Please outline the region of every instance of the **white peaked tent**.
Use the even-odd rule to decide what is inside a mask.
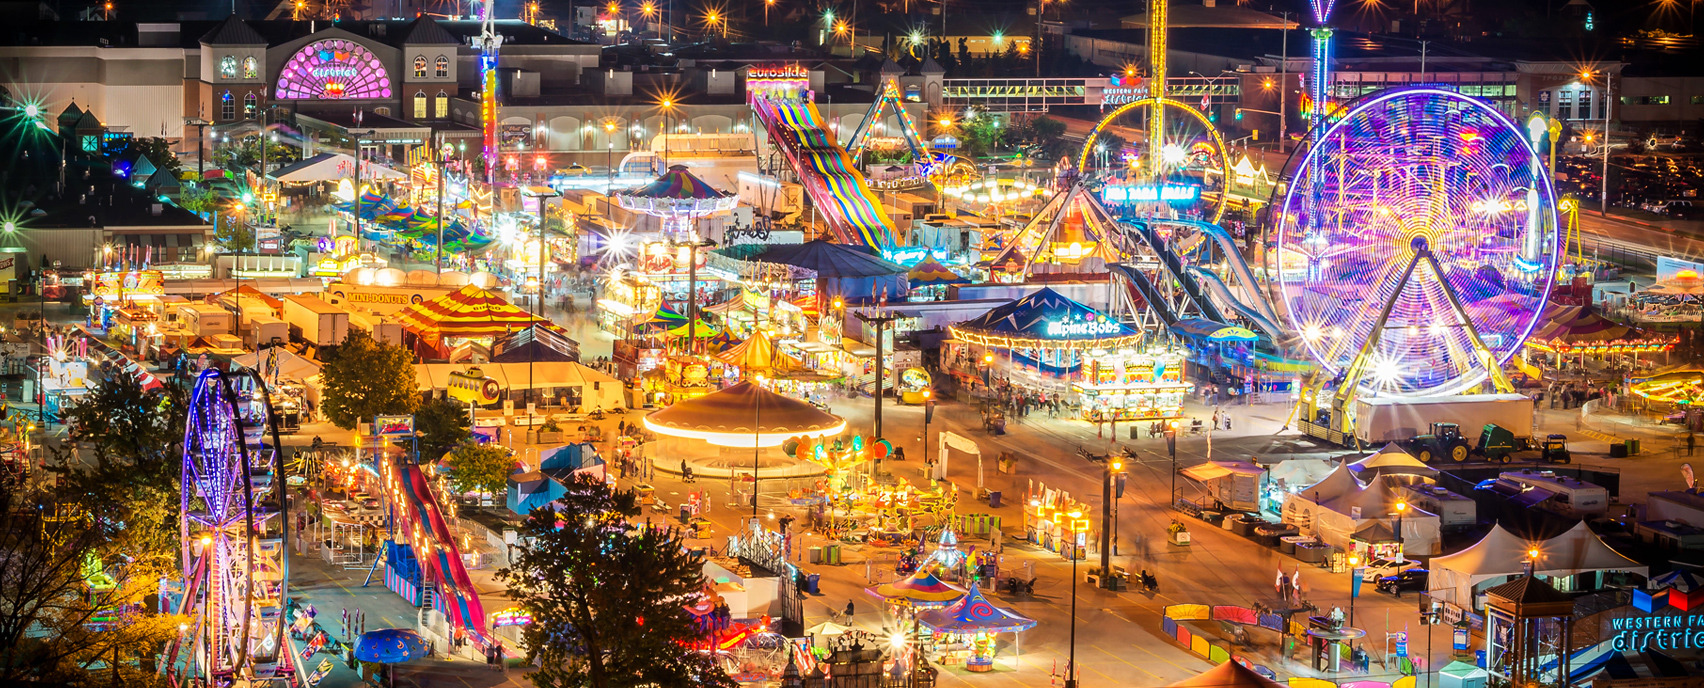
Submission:
[[[1534,572],[1539,576],[1558,577],[1593,572],[1619,571],[1648,576],[1649,568],[1621,554],[1609,546],[1582,521],[1561,535],[1536,543],[1516,535],[1497,525],[1479,542],[1461,552],[1431,559],[1428,586],[1434,598],[1451,602],[1465,609],[1474,608],[1477,594],[1485,588],[1525,572],[1527,551],[1536,547],[1539,553]]]
[[[1287,497],[1282,512],[1283,521],[1297,526],[1302,534],[1313,536],[1323,543],[1347,550],[1354,548],[1355,535],[1375,524],[1382,523],[1390,534],[1394,534],[1398,525],[1396,504],[1403,501],[1402,489],[1409,480],[1407,476],[1376,476],[1364,487],[1351,473],[1346,461],[1324,479]],[[1440,524],[1437,516],[1408,505],[1400,520],[1402,551],[1412,555],[1432,555],[1438,552]]]
[[[355,176],[355,159],[350,155],[339,153],[322,153],[296,163],[290,164],[268,173],[268,177],[283,183],[306,183],[334,181]],[[359,176],[365,181],[380,179],[405,179],[408,175],[377,163],[362,161]]]
[[[1351,464],[1350,468],[1363,478],[1375,475],[1394,474],[1436,476],[1440,471],[1427,465],[1391,442],[1376,452]]]

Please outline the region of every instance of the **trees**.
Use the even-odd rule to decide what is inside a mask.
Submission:
[[[457,493],[478,492],[501,494],[506,491],[508,477],[513,472],[515,461],[507,448],[495,445],[463,442],[443,456],[443,462],[449,471],[448,478],[451,486]]]
[[[322,369],[322,408],[330,420],[342,429],[354,429],[362,419],[371,420],[375,415],[412,414],[420,405],[412,356],[402,347],[376,341],[364,330],[351,330],[344,344],[325,352],[327,360]]]
[[[466,406],[457,401],[445,398],[436,398],[421,403],[415,414],[415,427],[418,434],[418,447],[422,462],[436,461],[446,453],[471,437],[469,417]]]
[[[157,137],[134,139],[133,144],[138,152],[149,159],[158,168],[167,171],[175,176],[180,174],[182,170],[181,164],[171,146],[170,142],[163,138]]]
[[[732,688],[733,682],[710,656],[691,649],[698,636],[682,604],[703,587],[701,557],[686,552],[678,530],[639,529],[627,522],[641,513],[632,491],[612,491],[602,481],[584,478],[568,483],[561,512],[541,509],[530,514],[521,534],[532,542],[511,568],[502,569],[497,576],[509,586],[508,594],[533,616],[525,631],[531,658],[540,660],[540,669],[529,676],[536,685],[546,688],[635,688],[643,686],[699,686],[703,688]],[[571,516],[559,526],[557,513]]]
[[[241,213],[233,211],[216,214],[215,241],[228,252],[245,252],[253,249],[256,242],[256,234],[253,230],[245,221]]]

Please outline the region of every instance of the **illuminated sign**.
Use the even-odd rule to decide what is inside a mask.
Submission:
[[[1111,335],[1120,334],[1123,330],[1122,326],[1116,322],[1102,318],[1091,320],[1074,321],[1068,320],[1058,320],[1046,322],[1044,331],[1048,337],[1077,337]]]
[[[280,100],[364,99],[387,99],[393,96],[392,83],[383,63],[363,45],[347,39],[328,39],[311,43],[294,53],[280,70],[275,90],[276,98]]]
[[[512,608],[494,612],[491,617],[491,627],[519,626],[531,624],[533,620],[529,612],[516,608]]]
[[[1618,651],[1642,652],[1651,648],[1664,650],[1704,648],[1704,614],[1660,614],[1647,616],[1636,616],[1610,619],[1612,648]]]
[[[752,66],[748,72],[748,79],[766,79],[807,80],[811,77],[809,70],[799,63],[790,63],[782,65]]]
[[[1166,184],[1167,185],[1110,185],[1103,188],[1101,193],[1103,202],[1110,204],[1122,204],[1159,201],[1179,203],[1197,201],[1200,196],[1200,188],[1195,186]]]
[[[137,295],[158,296],[164,294],[163,275],[159,270],[145,270],[141,271],[115,272],[111,271],[96,273],[92,294],[108,300],[120,300]]]

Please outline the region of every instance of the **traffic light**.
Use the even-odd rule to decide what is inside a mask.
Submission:
[[[1259,140],[1259,133],[1260,133],[1258,129],[1253,129],[1251,136],[1251,140],[1258,142]]]
[[[1240,108],[1235,108],[1235,119],[1240,122],[1243,118],[1243,110]]]

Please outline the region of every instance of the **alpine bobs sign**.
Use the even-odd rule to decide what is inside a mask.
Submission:
[[[1613,650],[1643,652],[1649,649],[1667,650],[1704,648],[1704,614],[1665,614],[1659,615],[1622,617],[1609,620]]]
[[[1066,320],[1055,320],[1047,322],[1045,326],[1046,335],[1050,337],[1088,337],[1106,335],[1114,335],[1121,332],[1121,325],[1114,321],[1101,319],[1080,321]]]

